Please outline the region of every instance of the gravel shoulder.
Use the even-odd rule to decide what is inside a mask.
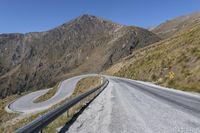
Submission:
[[[145,88],[142,88],[126,83],[131,81],[127,79],[119,80],[119,78],[109,77],[110,82],[108,86],[89,106],[77,119],[69,129],[67,132],[70,133],[84,132],[109,133],[128,133],[132,132],[139,133],[152,133],[156,132],[175,133],[187,133],[189,132],[196,133],[200,131],[200,118],[195,116],[192,112],[188,111],[183,107],[179,107],[176,103],[171,103],[165,99],[158,97],[144,91]],[[200,103],[197,99],[196,95],[194,95],[194,99],[189,100],[200,104]],[[182,97],[186,99],[192,97],[192,94],[189,94],[188,97]],[[175,94],[180,92],[178,90]],[[156,91],[153,88],[152,91]],[[159,91],[163,91],[160,88]],[[122,82],[124,80],[127,82]],[[130,82],[135,82],[134,80]],[[171,91],[167,90],[166,92]],[[179,94],[182,95],[182,93]],[[200,99],[200,97],[197,98]]]
[[[109,83],[109,84],[105,90],[91,103],[77,119],[73,125],[71,126],[67,132],[68,133],[105,133],[109,133],[110,131],[109,126],[111,122],[111,115],[112,103],[111,101],[112,97],[113,97],[111,92],[112,90],[111,88],[113,87],[112,83]]]

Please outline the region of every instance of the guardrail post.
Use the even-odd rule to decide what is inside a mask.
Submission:
[[[41,115],[42,120],[41,122],[43,125],[43,115]],[[43,129],[41,127],[40,133],[44,132],[42,131]]]
[[[71,109],[68,109],[67,112],[67,116],[69,119],[69,110]]]

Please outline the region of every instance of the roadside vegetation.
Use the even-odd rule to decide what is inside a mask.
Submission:
[[[92,77],[87,77],[82,79],[78,82],[74,91],[72,95],[69,97],[65,99],[59,103],[53,106],[49,109],[36,114],[34,114],[22,119],[20,119],[14,123],[7,124],[6,126],[1,126],[0,130],[3,132],[5,132],[10,133],[23,126],[30,122],[41,115],[49,111],[54,109],[60,105],[77,96],[91,89],[100,85],[101,83],[101,77],[99,76],[90,76]],[[62,115],[57,119],[51,123],[51,125],[46,128],[45,128],[44,132],[52,133],[56,132],[56,128],[63,125],[69,120],[71,119],[75,112],[76,113],[83,105],[84,104],[80,103],[71,108],[69,112],[67,112]],[[12,113],[7,113],[6,111],[7,114],[12,116],[13,115],[18,115],[20,114]],[[9,102],[8,102],[4,105],[6,106]],[[55,86],[59,86],[58,84]],[[55,94],[53,90],[52,93],[54,93]],[[14,97],[13,99],[15,99]]]
[[[8,104],[16,98],[19,96],[15,95],[11,95],[13,96],[9,96],[5,98],[0,100],[0,127],[2,127],[5,123],[4,122],[9,120],[17,116],[19,114],[13,113],[7,113],[4,109],[6,106]]]
[[[120,62],[110,68],[105,72],[108,74],[114,74],[114,75],[133,79],[153,82],[160,85],[164,86],[178,89],[188,91],[200,92],[200,25],[198,24],[190,29],[184,31],[170,38],[154,44],[134,52],[131,56],[125,58]],[[170,72],[174,72],[174,78],[170,80]]]
[[[58,83],[46,93],[43,95],[42,95],[36,99],[35,100],[34,102],[37,103],[45,101],[53,97],[57,91],[59,87],[60,83]]]
[[[9,128],[12,124],[13,123],[16,121],[14,119],[18,120],[17,119],[17,117],[20,115],[17,113],[9,113],[5,111],[5,107],[10,103],[16,99],[20,97],[29,93],[31,92],[25,92],[23,93],[19,94],[21,95],[16,94],[14,95],[8,96],[5,98],[0,100],[0,131],[3,132],[7,132],[7,129],[4,127],[8,127]],[[15,121],[11,121],[12,120],[13,120]]]
[[[80,95],[80,94],[85,92],[89,90],[90,89],[94,88],[100,85],[101,85],[101,77],[99,76],[90,76],[92,77],[87,77],[82,79],[78,82],[74,91],[72,95],[74,97]]]

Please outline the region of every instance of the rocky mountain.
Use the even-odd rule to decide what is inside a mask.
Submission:
[[[174,35],[175,34],[181,31],[186,30],[193,27],[194,26],[199,23],[200,23],[200,12],[195,12],[197,13],[188,14],[190,15],[181,16],[171,20],[167,21],[164,23],[163,23],[156,27],[151,29],[150,31],[151,31],[163,38],[167,38]]]
[[[124,26],[90,15],[83,15],[71,21],[51,30],[44,32],[38,32],[23,34],[13,33],[15,34],[1,34],[0,37],[0,97],[3,98],[8,95],[16,93],[20,93],[24,91],[41,89],[43,88],[50,87],[59,81],[65,78],[80,74],[99,72],[107,68],[121,58],[131,54],[135,50],[144,47],[160,40],[156,35],[144,29],[131,26]]]

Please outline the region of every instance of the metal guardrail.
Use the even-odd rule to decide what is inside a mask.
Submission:
[[[83,99],[92,94],[98,90],[101,89],[98,93],[98,94],[102,92],[108,84],[109,82],[108,80],[104,78],[104,83],[99,86],[84,93],[72,99],[66,103],[65,103],[59,107],[51,111],[50,111],[43,115],[37,118],[23,127],[20,128],[15,131],[15,133],[36,133],[40,131],[49,124],[53,121],[58,117],[67,111],[72,107]]]

